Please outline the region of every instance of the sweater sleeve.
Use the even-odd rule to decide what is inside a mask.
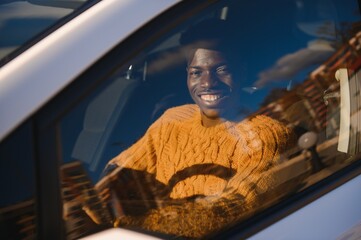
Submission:
[[[251,211],[262,206],[259,205],[272,201],[272,199],[265,199],[266,196],[270,196],[273,194],[269,194],[274,187],[275,180],[275,176],[271,174],[269,170],[279,164],[280,155],[295,143],[295,139],[291,130],[283,124],[266,116],[257,116],[250,120],[252,131],[255,135],[252,137],[247,137],[247,145],[250,150],[246,156],[238,157],[244,161],[237,164],[237,172],[229,181],[223,197],[231,199],[238,195],[243,198],[245,210]]]
[[[149,211],[146,215],[141,218],[130,216],[125,216],[120,222],[125,225],[141,226],[144,229],[182,236],[198,238],[251,216],[258,210],[261,205],[263,193],[268,191],[272,188],[273,176],[264,173],[271,168],[276,165],[280,154],[292,143],[292,131],[280,123],[269,118],[260,116],[252,119],[250,123],[252,128],[256,133],[255,138],[261,142],[260,148],[253,148],[249,153],[240,151],[238,158],[247,161],[242,163],[237,164],[237,173],[230,179],[225,191],[221,196],[211,196],[189,199],[182,203],[177,203],[176,200],[169,200],[169,203]],[[248,139],[249,146],[252,146],[252,139]]]
[[[242,206],[241,201],[236,195],[227,199],[223,198],[210,202],[206,199],[196,200],[188,200],[184,202],[177,202],[174,200],[167,204],[158,208],[151,209],[144,217],[135,216],[125,216],[120,219],[120,226],[136,226],[147,230],[159,232],[193,239],[203,238],[213,232],[232,225],[248,216],[245,212]]]
[[[160,132],[161,123],[161,119],[152,124],[146,132],[143,137],[142,137],[135,143],[130,147],[122,152],[110,161],[109,161],[108,165],[115,164],[120,167],[143,171],[154,174],[156,170],[156,158],[157,160],[156,151],[156,145],[155,140],[159,138]]]
[[[177,124],[192,117],[198,109],[194,104],[171,108],[165,111],[165,113],[149,127],[144,136],[129,148],[124,151],[110,161],[107,165],[115,164],[119,166],[147,172],[153,174],[156,172],[156,162],[162,147],[167,141],[167,139],[172,128]]]

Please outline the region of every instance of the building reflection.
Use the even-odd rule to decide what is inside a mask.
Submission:
[[[35,205],[35,201],[33,199],[16,204],[15,204],[5,208],[0,209],[0,238],[3,239],[36,239],[36,222]]]
[[[341,68],[347,68],[349,77],[353,83],[350,88],[352,98],[351,101],[359,104],[353,108],[352,113],[354,114],[360,110],[360,80],[357,74],[361,67],[361,32],[359,32],[345,44],[328,60],[310,74],[306,80],[289,91],[284,91],[281,97],[260,108],[255,114],[264,114],[279,120],[283,120],[292,126],[302,128],[306,131],[314,131],[321,134],[324,133],[321,139],[323,141],[330,139],[338,135],[340,122],[340,84],[335,77],[336,71]]]

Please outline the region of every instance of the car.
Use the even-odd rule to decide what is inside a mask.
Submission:
[[[162,203],[145,198],[151,187],[137,174],[124,175],[118,195],[109,195],[109,186],[114,184],[116,175],[104,171],[109,161],[140,139],[151,125],[171,107],[192,103],[186,84],[187,75],[181,36],[190,26],[207,19],[221,19],[229,23],[232,38],[239,40],[231,46],[243,59],[236,65],[242,73],[242,93],[240,99],[244,118],[256,115],[265,115],[283,123],[294,130],[298,142],[283,153],[277,165],[263,174],[276,176],[272,190],[265,192],[263,205],[250,215],[195,238],[211,239],[355,239],[361,236],[361,192],[359,187],[361,183],[361,106],[361,24],[359,0],[304,0],[246,1],[226,0],[198,1],[154,0],[150,3],[139,0],[67,0],[9,1],[0,2],[0,123],[0,169],[2,196],[0,202],[0,235],[2,239],[98,239],[115,238],[138,239],[181,239],[190,237],[138,227],[129,227],[116,220],[126,213],[143,214]],[[141,201],[131,200],[135,193]]]

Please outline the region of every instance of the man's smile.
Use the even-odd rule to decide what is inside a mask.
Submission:
[[[229,93],[223,92],[204,92],[197,94],[200,99],[204,104],[209,105],[217,105],[225,98],[229,96]]]
[[[221,98],[221,95],[212,95],[209,94],[205,95],[200,95],[201,99],[205,101],[212,102]]]

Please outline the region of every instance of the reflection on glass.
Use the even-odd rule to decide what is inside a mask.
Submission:
[[[99,221],[95,213],[84,209],[86,219],[91,220],[95,226],[112,226],[146,230],[178,236],[201,238],[234,226],[329,176],[359,159],[360,122],[358,118],[360,110],[359,76],[360,62],[360,17],[352,15],[357,9],[357,2],[322,1],[289,1],[280,3],[276,12],[268,10],[276,3],[262,3],[262,10],[257,2],[224,1],[205,16],[200,15],[195,24],[211,17],[225,20],[230,28],[224,29],[232,38],[222,48],[213,42],[200,41],[193,45],[185,45],[184,31],[190,26],[181,26],[120,68],[115,75],[62,119],[60,126],[62,134],[61,145],[65,163],[80,160],[91,176],[91,186],[95,184],[97,203],[109,211],[106,220]],[[72,198],[85,196],[84,190],[75,189]],[[345,69],[339,82],[334,74],[340,69]],[[105,177],[99,176],[106,165]],[[196,34],[206,34],[204,29]],[[63,209],[69,209],[66,202]]]
[[[336,79],[340,81],[340,93],[341,97],[340,104],[340,130],[339,137],[338,150],[342,152],[347,152],[349,147],[350,125],[350,91],[348,74],[347,69],[338,69],[335,75]]]
[[[336,77],[340,82],[341,101],[340,106],[340,113],[341,117],[340,120],[340,126],[339,143],[338,147],[339,151],[346,152],[350,154],[356,154],[360,152],[360,134],[361,130],[360,119],[360,105],[361,101],[360,90],[360,70],[356,69],[355,73],[349,78],[347,69],[339,69],[336,73]]]
[[[34,154],[32,146],[32,138],[33,136],[30,124],[25,124],[14,132],[11,136],[1,143],[0,148],[0,182],[2,194],[0,200],[0,239],[36,239],[38,232],[37,220],[38,221],[36,194],[36,176],[34,167],[35,163]]]
[[[10,1],[0,1],[0,35],[2,36],[0,39],[0,61],[2,60],[6,61],[6,58],[13,52],[28,42],[55,23],[60,19],[69,14],[75,9],[79,8],[87,0],[50,1],[48,0],[26,1]]]
[[[79,162],[71,162],[73,163],[64,164],[61,169],[61,183],[63,202],[63,218],[66,224],[67,239],[77,239],[81,237],[109,227],[112,221],[110,214],[103,201],[102,203],[99,198],[97,193],[94,188],[81,163]]]

